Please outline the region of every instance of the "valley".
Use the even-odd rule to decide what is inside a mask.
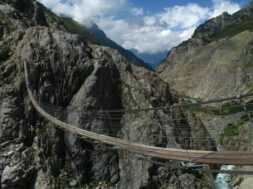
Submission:
[[[222,183],[229,188],[248,189],[252,182],[252,176],[239,174],[226,176],[205,171],[206,167],[211,170],[232,169],[221,165],[233,162],[235,171],[253,171],[252,163],[253,127],[253,95],[246,95],[253,93],[253,36],[251,25],[253,10],[252,3],[232,15],[225,13],[204,23],[197,28],[191,38],[171,50],[156,70],[132,53],[111,40],[96,24],[89,28],[67,17],[59,17],[39,2],[31,0],[0,0],[0,174],[0,189],[32,188],[41,189],[75,188],[96,189],[100,188],[141,189],[166,189],[211,189],[220,188],[216,182]],[[193,170],[195,165],[201,167],[199,171]]]

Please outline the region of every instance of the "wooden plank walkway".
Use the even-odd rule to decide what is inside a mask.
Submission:
[[[63,122],[52,116],[42,109],[37,102],[34,97],[31,91],[28,77],[27,66],[24,62],[25,75],[28,94],[31,101],[34,107],[37,111],[40,114],[46,119],[57,126],[72,133],[101,142],[107,144],[118,147],[120,149],[126,150],[131,152],[148,156],[156,158],[179,161],[190,161],[198,163],[207,164],[230,165],[253,165],[253,151],[223,151],[219,152],[215,151],[206,151],[188,150],[169,148],[162,148],[135,143],[129,141],[100,134],[78,128],[67,123]]]

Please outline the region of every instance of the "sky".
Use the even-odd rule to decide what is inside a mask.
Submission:
[[[225,12],[232,14],[251,1],[249,0],[38,0],[58,15],[64,15],[72,18],[78,22],[87,26],[94,21],[107,35],[107,36],[122,46],[127,49],[134,49],[139,53],[154,54],[167,51],[181,43],[181,42],[190,38],[198,25],[211,18],[219,15]]]

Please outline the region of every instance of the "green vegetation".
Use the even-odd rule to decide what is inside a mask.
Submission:
[[[73,34],[78,34],[81,40],[86,41],[96,42],[95,37],[83,26],[76,22],[72,19],[67,17],[61,17],[59,18],[61,23],[67,31]]]
[[[208,106],[201,106],[197,105],[199,106],[193,106],[189,107],[189,110],[193,112],[198,112],[214,115],[218,115],[220,114],[220,110],[216,107]]]
[[[241,123],[244,123],[249,121],[249,117],[248,114],[245,114],[245,115],[241,117]],[[253,116],[253,113],[251,111],[250,115]]]
[[[0,60],[0,67],[5,61]]]
[[[202,102],[200,101],[203,99],[199,98],[190,97],[184,94],[184,95],[181,96],[181,98],[183,98],[186,103],[198,102]]]
[[[242,17],[239,19],[237,20],[241,20],[237,23],[236,23],[229,25],[215,35],[210,36],[206,37],[203,37],[203,40],[205,44],[211,43],[211,42],[226,38],[232,37],[242,32],[247,30],[251,31],[253,30],[252,25],[253,27],[253,15],[249,16],[246,16]]]
[[[242,104],[240,102],[236,101],[231,101],[233,102],[230,102],[223,104],[221,108],[213,106],[193,106],[189,107],[189,110],[193,112],[200,112],[209,114],[214,115],[221,115],[223,116],[237,113],[242,112],[244,112],[244,108]],[[251,101],[247,103],[246,104],[246,109],[249,111],[253,111],[253,102]]]
[[[51,11],[47,9],[45,9],[45,12],[49,21],[49,23],[53,23],[57,25],[57,24],[59,21],[58,16]]]
[[[253,56],[252,56],[249,61],[245,64],[244,65],[244,69],[248,69],[253,67]],[[252,54],[253,54],[253,53],[252,52]]]
[[[239,128],[241,125],[241,123],[237,123],[233,124],[228,124],[228,125],[224,130],[221,136],[237,136],[239,133]]]
[[[227,137],[231,137],[238,136],[239,134],[239,128],[240,128],[242,124],[240,123],[236,123],[234,124],[230,124],[225,128],[223,132],[220,136],[220,144],[223,145],[224,145],[224,139]]]
[[[244,20],[239,22],[241,23],[233,24],[228,26],[216,35],[215,36],[210,38],[211,41],[222,39],[228,37],[232,37],[244,31],[248,30],[252,31],[253,21],[253,16],[250,16],[242,19]]]
[[[232,101],[234,102],[225,103],[227,104],[222,105],[221,111],[222,115],[226,115],[233,114],[240,112],[243,112],[244,111],[244,107],[243,106],[240,102],[236,101],[238,102]],[[247,108],[252,107],[253,109],[252,104],[250,107],[250,105],[246,105],[246,107],[249,107]]]
[[[247,114],[246,114],[241,117],[240,121],[237,122],[232,124],[228,124],[226,128],[225,128],[223,132],[220,136],[220,144],[223,145],[224,143],[225,136],[226,137],[234,137],[239,135],[240,134],[239,130],[243,125],[249,121],[249,118]],[[253,116],[253,113],[251,113],[251,116]]]
[[[70,33],[75,33],[75,34],[83,32],[82,31],[82,29],[80,25],[70,18],[66,17],[62,17],[60,18],[61,22]]]
[[[252,30],[252,28],[253,20],[250,20],[252,21],[242,24],[241,24],[229,26],[218,35],[214,38],[218,39],[227,37],[231,37],[235,36],[235,35],[247,30]]]
[[[98,43],[96,40],[94,35],[88,31],[88,29],[84,26],[78,23],[71,18],[67,17],[59,17],[52,12],[50,11],[46,11],[48,18],[51,21],[49,22],[56,24],[58,28],[62,28],[62,27],[68,32],[72,34],[76,34],[79,35],[79,36],[82,41],[89,41],[94,43]]]

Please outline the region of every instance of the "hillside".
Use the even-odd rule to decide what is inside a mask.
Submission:
[[[241,94],[252,91],[252,80],[253,66],[252,62],[253,56],[252,45],[253,33],[252,31],[253,5],[251,4],[243,9],[232,15],[225,13],[220,16],[209,20],[198,27],[190,40],[184,42],[177,47],[173,48],[166,59],[159,66],[157,70],[161,78],[168,82],[178,91],[184,96],[206,99],[210,98],[223,97]]]
[[[215,18],[209,20],[197,28],[190,40],[184,42],[170,51],[167,57],[159,66],[157,70],[161,78],[170,84],[172,88],[179,92],[180,96],[187,100],[194,101],[205,100],[244,94],[253,92],[253,3],[252,3],[232,15],[225,13]],[[251,112],[247,115],[226,108],[226,104],[218,104],[210,106],[204,106],[193,111],[197,117],[201,119],[209,131],[214,130],[220,134],[212,137],[221,145],[232,145],[234,148],[228,147],[227,150],[251,150],[252,139],[249,130],[252,127],[252,97],[246,100],[249,105],[246,109]],[[230,185],[234,188],[246,189],[251,188],[252,176],[239,175],[230,177]],[[253,170],[251,165],[246,167],[236,167],[236,169],[243,170]],[[235,101],[234,104],[239,104],[239,101]]]

